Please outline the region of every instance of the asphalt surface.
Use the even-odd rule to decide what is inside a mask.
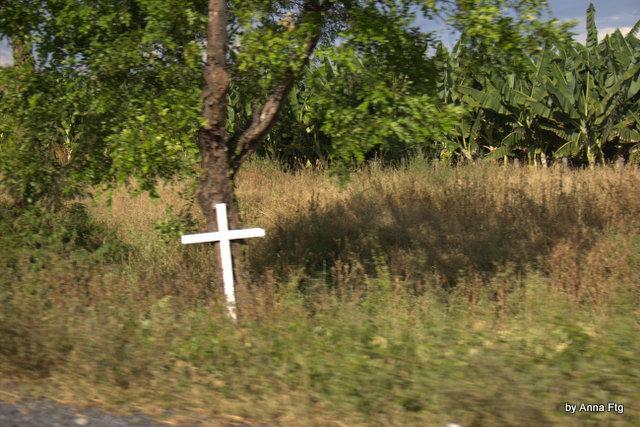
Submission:
[[[80,426],[95,427],[166,427],[170,426],[179,427],[219,426],[228,427],[252,427],[248,425],[235,423],[225,424],[210,423],[200,424],[173,424],[163,423],[142,415],[135,415],[121,416],[90,408],[75,408],[42,399],[40,400],[21,401],[17,403],[9,403],[0,401],[0,427],[76,427]]]
[[[77,426],[100,427],[167,427],[169,424],[162,423],[141,415],[118,416],[94,409],[88,408],[79,409],[44,400],[35,400],[33,401],[23,401],[13,404],[0,401],[0,427],[73,427]]]

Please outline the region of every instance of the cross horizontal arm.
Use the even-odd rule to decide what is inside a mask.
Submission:
[[[182,244],[190,244],[210,242],[225,240],[231,240],[258,237],[265,237],[265,230],[261,228],[251,228],[253,229],[233,230],[220,232],[198,233],[200,234],[182,235],[181,240]]]

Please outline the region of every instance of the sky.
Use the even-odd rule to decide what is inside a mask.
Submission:
[[[640,1],[636,0],[594,0],[593,2],[596,9],[596,24],[600,38],[618,28],[625,34],[627,33],[640,18]],[[577,19],[581,22],[574,28],[578,34],[577,39],[584,42],[586,38],[585,19],[586,21],[586,10],[590,1],[584,0],[549,0],[553,14],[562,20]]]
[[[640,18],[640,0],[593,0],[596,11],[596,24],[599,31],[600,37],[612,32],[618,27],[625,35]],[[550,7],[555,17],[563,21],[574,19],[580,21],[575,28],[578,40],[584,42],[586,35],[585,25],[586,13],[590,0],[549,0]],[[421,27],[431,30],[435,30],[439,36],[446,44],[451,45],[455,42],[456,36],[448,31],[442,24],[435,22],[420,22]],[[0,65],[11,65],[11,52],[6,40],[0,40]]]
[[[599,39],[619,28],[625,35],[640,18],[640,0],[592,0],[596,11],[596,24],[599,34]],[[591,0],[548,0],[552,15],[562,21],[577,20],[577,24],[574,28],[577,40],[584,43],[586,39],[586,11]],[[450,46],[457,40],[457,36],[439,22],[425,22],[420,22],[422,28],[436,31],[440,39]]]

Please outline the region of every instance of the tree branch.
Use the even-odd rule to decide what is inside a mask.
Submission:
[[[241,133],[233,138],[230,144],[234,151],[230,159],[233,177],[245,160],[258,149],[263,140],[275,123],[283,105],[302,69],[307,65],[311,55],[316,47],[321,35],[322,19],[322,12],[327,9],[331,2],[326,1],[318,3],[312,0],[305,1],[300,17],[300,24],[304,25],[310,21],[317,20],[315,32],[309,36],[302,59],[302,65],[298,68],[288,70],[279,81],[274,84],[267,99],[262,108],[256,111],[248,127]],[[236,146],[240,150],[235,153]],[[299,58],[293,57],[292,62]]]

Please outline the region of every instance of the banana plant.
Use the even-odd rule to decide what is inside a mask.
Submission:
[[[529,73],[525,75],[510,74],[505,77],[497,73],[493,73],[482,81],[482,90],[471,87],[463,86],[459,87],[458,91],[467,104],[493,113],[498,119],[493,122],[501,124],[501,137],[497,146],[493,146],[493,141],[487,141],[485,146],[489,151],[488,158],[503,158],[514,155],[515,151],[520,150],[526,152],[530,162],[535,164],[538,154],[543,160],[551,142],[548,133],[541,128],[541,123],[549,119],[552,112],[546,103],[547,93],[542,77],[548,70],[550,54],[549,49],[544,49],[537,60],[531,59]]]
[[[436,53],[436,66],[440,73],[441,78],[437,83],[438,98],[445,103],[462,106],[467,110],[456,125],[456,131],[442,142],[442,147],[440,154],[440,159],[452,161],[456,157],[470,161],[479,156],[481,147],[478,142],[485,119],[485,114],[479,106],[465,101],[458,89],[463,86],[468,78],[462,69],[460,59],[464,45],[459,41],[449,53],[440,42],[437,48]]]
[[[594,165],[597,160],[604,162],[604,146],[617,142],[632,144],[640,143],[639,121],[638,117],[640,94],[640,51],[631,44],[618,32],[599,43],[594,18],[595,10],[591,4],[587,12],[587,42],[586,46],[577,43],[563,52],[555,59],[546,82],[546,88],[549,93],[552,106],[551,124],[543,127],[563,139],[563,144],[553,153],[556,157],[585,155],[590,165]]]

